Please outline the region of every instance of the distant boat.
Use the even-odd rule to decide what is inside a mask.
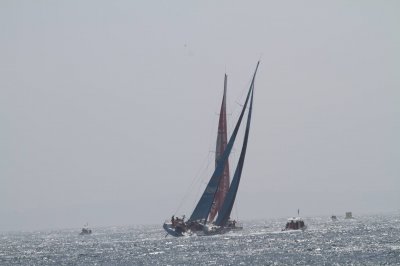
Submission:
[[[177,237],[193,233],[193,232],[206,235],[219,234],[229,231],[242,229],[242,227],[238,226],[235,220],[231,220],[230,216],[236,197],[240,181],[245,158],[250,127],[253,102],[254,83],[259,64],[258,61],[247,96],[234,130],[228,142],[227,141],[226,99],[227,79],[226,74],[224,80],[224,90],[219,120],[216,149],[216,164],[215,169],[202,195],[188,221],[184,221],[184,217],[180,218],[172,216],[171,221],[163,223],[163,227],[168,234]],[[245,112],[250,101],[244,138],[240,155],[231,184],[229,184],[229,166],[228,159],[232,149]]]
[[[284,229],[282,229],[282,231],[293,230],[305,230],[307,227],[304,222],[302,218],[299,215],[299,208],[298,210],[298,217],[292,217],[288,219]]]
[[[345,215],[345,219],[353,219],[352,212],[346,212]]]
[[[93,230],[89,229],[87,222],[82,229],[82,232],[81,230],[80,235],[88,235],[92,233],[92,231]]]
[[[307,227],[304,222],[302,218],[300,217],[291,217],[293,218],[289,218],[284,229],[282,229],[282,231],[293,230],[305,230]]]
[[[334,215],[332,215],[331,218],[332,221],[337,221],[337,217]]]

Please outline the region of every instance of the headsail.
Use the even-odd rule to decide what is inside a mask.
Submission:
[[[226,107],[226,100],[227,80],[227,76],[225,73],[224,82],[224,90],[222,102],[220,110],[219,120],[218,127],[218,132],[216,145],[216,149],[215,164],[217,168],[218,160],[221,156],[227,145],[227,130]],[[217,213],[220,209],[223,203],[229,188],[230,179],[229,168],[229,160],[226,160],[224,168],[213,203],[211,209],[209,216],[209,222],[213,221]]]
[[[244,163],[246,152],[249,133],[251,120],[253,102],[254,88],[254,82],[257,71],[260,62],[258,62],[253,78],[251,85],[251,91],[252,91],[249,109],[244,138],[238,164],[235,171],[234,176],[227,195],[223,204],[219,211],[218,216],[215,223],[216,225],[221,226],[225,225],[229,219],[237,193],[240,181]]]
[[[205,189],[190,218],[189,221],[201,221],[205,222],[209,214],[217,190],[219,185],[222,174],[224,170],[225,164],[228,159],[234,143],[244,115],[253,87],[250,86],[245,102],[238,120],[227,145],[226,148],[221,156],[218,160],[217,165],[211,178]],[[254,82],[254,76],[253,79]]]

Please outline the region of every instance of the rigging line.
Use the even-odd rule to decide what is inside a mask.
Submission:
[[[200,195],[204,189],[204,185],[205,187],[207,184],[207,179],[209,178],[210,174],[208,173],[206,175],[206,171],[208,172],[208,170],[210,166],[214,161],[213,157],[211,156],[209,156],[206,168],[204,169],[201,175],[202,176],[201,180],[200,177],[198,181],[199,186],[197,186],[197,191],[194,198],[193,199],[193,204],[191,205],[196,205],[196,203]],[[209,155],[211,154],[210,152]]]
[[[197,183],[201,184],[208,181],[204,181],[209,177],[205,173],[209,168],[210,165],[213,160],[211,159],[210,152],[208,152],[196,174],[192,179],[190,184],[189,185],[184,196],[180,202],[177,209],[176,208],[175,214],[180,210],[183,204],[187,199],[188,198],[190,193],[194,191],[194,187]],[[216,122],[219,117],[217,116],[212,116],[215,117],[211,120],[212,126],[208,127],[210,128],[208,141],[209,145],[209,151],[215,148],[212,146],[215,144],[211,141],[213,134],[213,133],[217,131],[215,127],[217,124]],[[197,190],[196,197],[198,197],[200,193],[202,186],[200,185]],[[195,202],[192,204],[196,204],[196,200],[195,198],[194,200]]]
[[[208,169],[210,164],[210,153],[207,153],[206,157],[204,158],[200,168],[199,168],[197,172],[192,179],[190,184],[187,190],[186,191],[185,195],[181,202],[180,207],[182,204],[189,196],[193,191],[194,190],[194,186],[197,186],[198,183],[202,183],[204,178],[201,177],[204,176],[204,171],[205,173]]]
[[[241,107],[243,107],[243,105],[236,101],[235,103]]]
[[[180,211],[184,202],[187,202],[188,198],[192,191],[194,191],[194,187],[199,183],[198,181],[198,177],[194,177],[191,184],[188,188],[186,192],[186,193],[182,199],[175,212],[175,214],[179,212],[177,211]],[[208,165],[211,163],[209,161],[206,168],[208,169]],[[199,194],[199,191],[196,193]]]
[[[237,204],[238,200],[236,200],[234,205],[235,209],[236,219],[238,222],[239,218],[239,214]]]
[[[230,114],[227,118],[228,122],[237,119],[243,106],[244,105],[239,102],[243,102],[243,98],[245,97],[245,93],[249,90],[248,89],[252,82],[252,78],[250,78],[246,84],[246,86],[243,86],[243,87],[239,94],[234,101],[237,104],[235,104],[228,109],[230,109],[229,114]],[[228,132],[232,132],[232,128],[234,127],[234,123],[233,126],[231,123],[227,123],[228,125]],[[247,110],[250,107],[246,107]]]
[[[241,105],[238,103],[243,102],[243,98],[244,98],[247,91],[252,82],[252,75],[245,84],[240,91],[239,95],[236,97],[235,102],[238,104],[234,105],[232,112],[231,110],[232,113],[236,113],[239,107],[238,105]],[[241,106],[242,108],[242,105]]]
[[[183,204],[186,200],[188,198],[189,194],[193,189],[194,185],[198,182],[199,176],[201,176],[201,171],[203,171],[207,170],[210,163],[209,157],[210,159],[210,154],[209,152],[205,158],[204,158],[202,163],[201,166],[197,172],[197,173],[191,181],[187,189],[186,188],[186,193],[185,193],[176,210],[174,213],[175,215],[179,211]],[[206,169],[204,169],[204,166],[207,162]]]
[[[260,62],[263,56],[263,54],[264,53],[260,52],[259,60],[258,61]]]
[[[215,132],[218,132],[218,127],[219,123],[216,123],[219,121],[220,113],[220,108],[221,108],[220,104],[220,99],[218,99],[218,103],[216,103],[216,107],[214,108],[218,108],[218,111],[214,111],[215,114],[212,122],[212,126],[209,127],[210,129],[208,141],[209,145],[209,155],[213,153],[214,158],[209,157],[209,162],[208,160],[207,168],[202,172],[204,173],[208,170],[211,163],[215,164],[215,153],[216,155],[215,146]],[[201,184],[202,185],[207,184],[209,180],[211,173],[207,175],[202,175],[203,177]],[[204,186],[199,186],[199,188],[196,195],[198,199],[198,197],[203,189],[204,189]],[[197,201],[195,198],[194,202],[194,206],[195,205]]]

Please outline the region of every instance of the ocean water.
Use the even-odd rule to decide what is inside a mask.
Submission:
[[[261,221],[251,221],[243,223],[244,229],[238,232],[214,236],[166,237],[161,224],[157,226],[144,226],[93,228],[93,235],[79,236],[80,229],[32,232],[14,232],[0,233],[0,265],[400,265],[400,214],[374,215],[357,217],[352,220],[346,220],[341,217],[335,223],[328,217],[317,217],[303,218],[309,229],[302,231],[281,232],[287,219],[280,219]]]

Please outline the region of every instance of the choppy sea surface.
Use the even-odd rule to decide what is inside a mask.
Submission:
[[[261,221],[251,221],[243,223],[244,229],[238,232],[214,236],[166,237],[161,225],[157,226],[110,227],[102,228],[93,228],[93,235],[79,236],[80,228],[64,230],[27,232],[12,232],[0,233],[0,265],[400,265],[400,213],[390,215],[378,215],[360,216],[348,221],[339,216],[335,223],[328,217],[315,217],[303,218],[309,229],[302,231],[281,232],[287,219],[280,219]]]

